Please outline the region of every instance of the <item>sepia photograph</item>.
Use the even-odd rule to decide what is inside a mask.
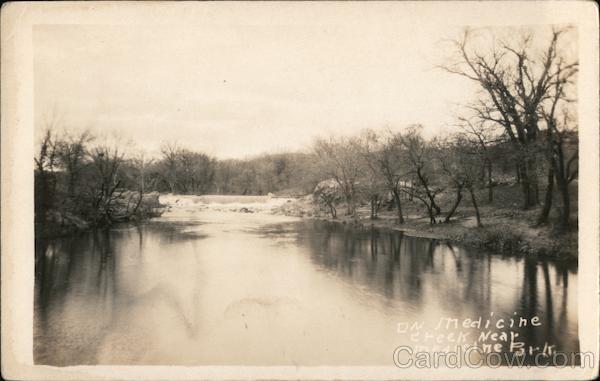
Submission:
[[[121,2],[9,3],[2,10],[2,304],[2,377],[15,379],[592,379],[598,375],[598,209],[598,7],[591,2],[397,2]]]

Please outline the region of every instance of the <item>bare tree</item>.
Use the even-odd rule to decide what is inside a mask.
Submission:
[[[407,166],[407,161],[406,152],[401,143],[401,135],[388,131],[384,134],[378,134],[372,130],[368,130],[364,132],[362,140],[362,155],[371,173],[377,178],[381,178],[385,189],[386,189],[392,194],[397,211],[398,223],[401,224],[405,223],[402,210],[401,193],[401,185],[406,182],[406,178],[410,172]]]
[[[124,155],[122,151],[117,145],[111,146],[104,144],[92,148],[90,154],[93,166],[96,171],[94,182],[91,186],[91,191],[93,195],[94,209],[97,215],[95,219],[99,222],[105,222],[109,223],[115,220],[113,213],[113,206],[115,201],[122,195],[123,191],[118,188],[121,184],[121,180],[118,175],[119,169],[123,161]]]
[[[333,219],[337,218],[337,206],[342,199],[337,182],[331,182],[331,180],[325,180],[318,183],[313,192],[313,194],[317,199],[317,201],[328,209]]]
[[[56,165],[56,138],[52,128],[48,128],[45,132],[41,140],[39,152],[34,159],[36,172],[35,175],[35,191],[36,195],[35,204],[35,219],[37,223],[45,221],[46,213],[53,205],[56,182],[54,176],[54,172]]]
[[[410,184],[410,186],[402,186],[401,190],[420,200],[426,207],[432,224],[436,223],[435,217],[441,214],[441,208],[436,204],[435,197],[444,190],[434,183],[433,175],[435,167],[431,147],[421,135],[422,126],[418,125],[414,125],[409,127],[407,131],[399,136],[399,141],[407,153],[408,162],[410,166],[410,173],[418,180],[418,184]]]
[[[548,99],[549,93],[556,82],[567,82],[577,71],[578,61],[566,62],[559,50],[559,41],[568,29],[553,29],[550,40],[541,53],[536,54],[532,46],[533,34],[525,34],[517,44],[496,41],[493,37],[487,41],[481,41],[482,33],[475,34],[467,28],[462,37],[452,42],[457,60],[453,63],[441,66],[446,71],[463,76],[477,83],[486,95],[472,107],[480,119],[496,123],[504,127],[507,135],[520,154],[517,164],[522,187],[525,209],[538,204],[537,156],[539,150],[540,113]]]
[[[175,177],[175,184],[179,187],[176,189],[183,193],[198,194],[204,194],[212,187],[215,174],[215,169],[216,165],[214,159],[203,153],[191,151],[187,149],[180,149],[175,156],[176,165],[174,174],[167,174],[167,177]]]
[[[148,169],[155,161],[153,158],[149,158],[147,154],[143,151],[137,153],[132,160],[132,161],[138,172],[139,182],[139,188],[142,195],[145,191],[146,185],[146,177]]]
[[[168,185],[171,193],[175,193],[177,183],[178,157],[181,150],[180,146],[175,142],[168,142],[161,145],[162,161],[164,168],[163,172],[165,177],[163,179]]]
[[[447,180],[456,191],[456,200],[447,215],[444,221],[446,223],[450,221],[462,199],[462,191],[466,189],[469,193],[475,211],[476,221],[478,227],[482,226],[481,217],[476,197],[475,188],[481,184],[482,174],[486,167],[483,159],[483,153],[477,149],[477,145],[473,142],[467,139],[461,134],[456,134],[451,140],[445,139],[440,139],[435,142],[437,147],[436,154],[443,172],[446,176]]]
[[[494,156],[494,149],[503,139],[502,133],[497,129],[498,125],[483,119],[478,119],[472,120],[471,118],[459,117],[459,126],[462,131],[463,138],[471,142],[473,147],[478,150],[482,158],[485,169],[486,183],[488,190],[488,202],[492,204],[494,197],[494,182],[493,178]]]
[[[93,138],[89,131],[84,131],[77,134],[71,134],[65,133],[57,142],[57,157],[60,164],[64,169],[68,177],[68,181],[67,192],[70,197],[74,197],[76,193],[76,189],[80,178],[81,171],[84,165],[84,160],[87,154],[86,149],[87,144],[91,142]]]
[[[358,181],[363,170],[363,164],[360,156],[358,152],[360,145],[356,138],[346,138],[342,137],[336,139],[332,138],[328,139],[318,139],[314,141],[313,149],[320,163],[320,169],[323,174],[335,180],[340,187],[346,203],[346,215],[355,215],[356,210],[357,192]]]
[[[382,204],[388,192],[379,172],[371,169],[364,171],[359,181],[358,192],[362,195],[361,199],[365,198],[369,201],[370,207],[370,219],[373,220],[378,218],[378,214]]]
[[[549,161],[548,176],[548,187],[544,205],[538,219],[538,223],[544,223],[547,221],[552,204],[553,182],[554,177],[560,196],[561,203],[560,216],[560,228],[564,230],[568,230],[570,223],[570,197],[569,186],[578,176],[578,144],[577,129],[572,117],[567,107],[563,108],[562,113],[562,119],[558,115],[557,106],[563,96],[564,84],[556,82],[552,105],[547,112],[544,110],[543,114],[547,127],[547,156]]]

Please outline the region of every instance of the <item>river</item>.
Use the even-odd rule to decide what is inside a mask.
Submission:
[[[59,366],[87,364],[252,365],[392,365],[392,354],[399,345],[432,345],[426,337],[444,318],[492,321],[492,325],[502,318],[504,323],[536,317],[540,323],[514,328],[528,347],[541,348],[546,344],[563,351],[577,351],[577,266],[537,259],[505,256],[455,246],[432,239],[416,238],[397,232],[355,228],[341,224],[273,215],[262,211],[243,213],[227,209],[227,200],[211,204],[192,197],[182,198],[188,202],[174,204],[163,216],[139,225],[124,225],[36,242],[34,337],[34,362]]]

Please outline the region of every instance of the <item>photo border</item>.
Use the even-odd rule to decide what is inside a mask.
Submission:
[[[3,4],[1,12],[1,205],[1,312],[2,376],[7,379],[133,379],[138,380],[189,379],[282,379],[453,379],[594,379],[598,374],[599,346],[599,178],[599,142],[598,7],[591,1],[526,1],[368,2],[203,2],[109,2],[16,2]],[[391,352],[389,367],[299,367],[281,366],[257,367],[208,366],[189,367],[175,366],[82,366],[54,367],[33,364],[33,299],[34,291],[33,176],[34,138],[32,29],[37,24],[128,25],[144,26],[194,23],[207,20],[225,20],[229,23],[259,23],[265,19],[293,14],[308,9],[315,14],[318,22],[334,22],[341,13],[349,17],[386,15],[391,11],[415,12],[416,17],[444,17],[450,24],[479,26],[496,25],[501,20],[502,26],[532,24],[572,24],[578,27],[580,66],[578,79],[580,152],[579,199],[579,249],[578,294],[579,338],[581,351],[595,353],[595,368],[477,369],[400,369],[393,366]]]

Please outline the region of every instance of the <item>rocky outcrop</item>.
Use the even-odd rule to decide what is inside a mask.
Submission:
[[[133,219],[146,218],[160,216],[166,207],[159,202],[159,193],[155,192],[143,194],[140,201],[140,192],[124,191],[119,196],[113,203],[111,206],[111,219],[118,221],[124,221]]]
[[[56,228],[60,227],[60,228],[76,230],[83,230],[87,229],[90,225],[90,223],[77,216],[65,211],[52,210],[47,213],[46,217],[49,225],[53,226]]]

